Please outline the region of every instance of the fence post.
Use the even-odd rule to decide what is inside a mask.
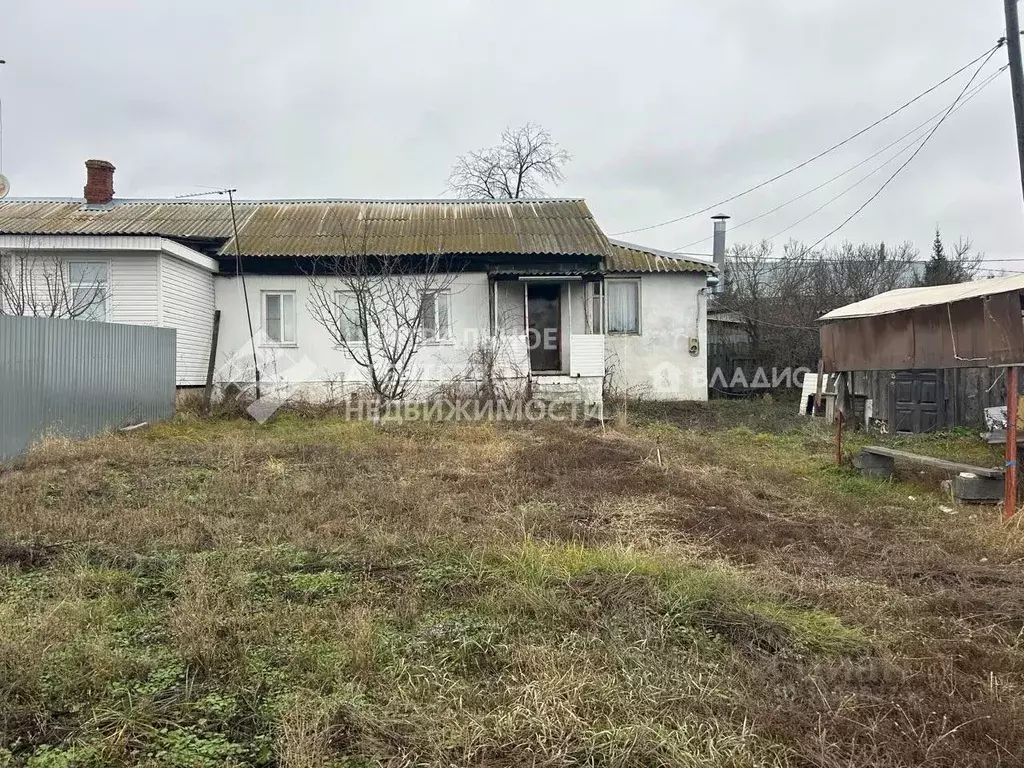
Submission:
[[[218,345],[221,310],[217,309],[214,313],[212,336],[204,394],[203,399],[203,412],[209,414],[211,403],[214,371]]]

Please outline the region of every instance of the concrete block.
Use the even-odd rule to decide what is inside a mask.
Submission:
[[[858,456],[854,457],[853,462],[854,466],[858,468],[863,476],[879,479],[889,479],[893,476],[894,470],[894,458],[867,452],[861,452]]]
[[[953,497],[962,501],[978,501],[985,502],[1002,500],[1004,492],[1004,481],[999,479],[980,477],[974,473],[962,472],[953,480]]]

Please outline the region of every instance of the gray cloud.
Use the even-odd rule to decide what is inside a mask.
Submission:
[[[249,197],[426,197],[439,195],[456,154],[492,143],[505,125],[539,121],[575,155],[562,188],[551,193],[586,197],[608,233],[641,227],[699,209],[795,164],[871,121],[973,58],[1002,34],[1001,4],[935,0],[840,0],[600,1],[394,0],[389,3],[241,0],[212,3],[49,0],[6,7],[0,38],[0,91],[5,107],[4,171],[18,196],[79,196],[85,157],[105,157],[118,165],[116,188],[121,196],[171,195],[199,191],[198,185],[232,185]],[[913,240],[925,251],[937,223],[951,239],[967,234],[992,258],[1024,258],[1021,192],[1016,162],[1008,79],[1004,75],[955,116],[889,190],[839,235],[855,240]],[[958,87],[952,83],[886,127],[775,186],[724,207],[738,222],[759,214],[851,165],[948,104]],[[784,236],[814,241],[853,211],[886,178],[883,172]],[[734,240],[754,240],[779,232],[858,178],[856,174],[732,235]],[[647,245],[673,248],[706,236],[710,226],[704,216],[630,236]],[[988,70],[1006,61],[1001,51]]]

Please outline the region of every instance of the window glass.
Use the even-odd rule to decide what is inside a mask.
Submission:
[[[609,333],[639,333],[639,281],[609,281],[605,284],[607,307],[607,325]]]
[[[294,343],[296,338],[295,293],[275,292],[264,293],[264,311],[263,326],[267,339],[274,343]]]
[[[68,290],[71,306],[71,316],[82,320],[104,322],[107,318],[107,295],[108,265],[104,262],[68,262]]]
[[[364,339],[365,320],[360,314],[356,294],[338,291],[336,297],[337,313],[339,329],[346,342],[358,342]]]
[[[424,292],[421,296],[420,325],[423,339],[429,341],[443,340],[450,338],[450,294],[443,292]]]

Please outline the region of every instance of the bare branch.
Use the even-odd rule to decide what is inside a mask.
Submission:
[[[30,241],[25,246],[0,253],[0,314],[62,318],[104,319],[108,280],[106,262],[65,259],[33,248]]]
[[[450,317],[441,311],[450,312],[448,292],[457,276],[457,270],[451,259],[439,253],[420,257],[410,257],[370,254],[367,248],[369,233],[364,231],[351,248],[352,255],[317,259],[309,276],[309,309],[315,321],[326,329],[336,347],[346,353],[365,374],[370,388],[380,402],[404,400],[419,377],[415,358],[429,335],[450,332]],[[446,318],[447,329],[437,328],[437,318]]]
[[[458,158],[449,176],[448,187],[455,195],[462,198],[511,199],[543,196],[546,184],[556,185],[565,180],[561,168],[571,160],[571,155],[552,139],[547,130],[536,124],[528,123],[519,128],[505,128],[497,146],[471,152]]]

